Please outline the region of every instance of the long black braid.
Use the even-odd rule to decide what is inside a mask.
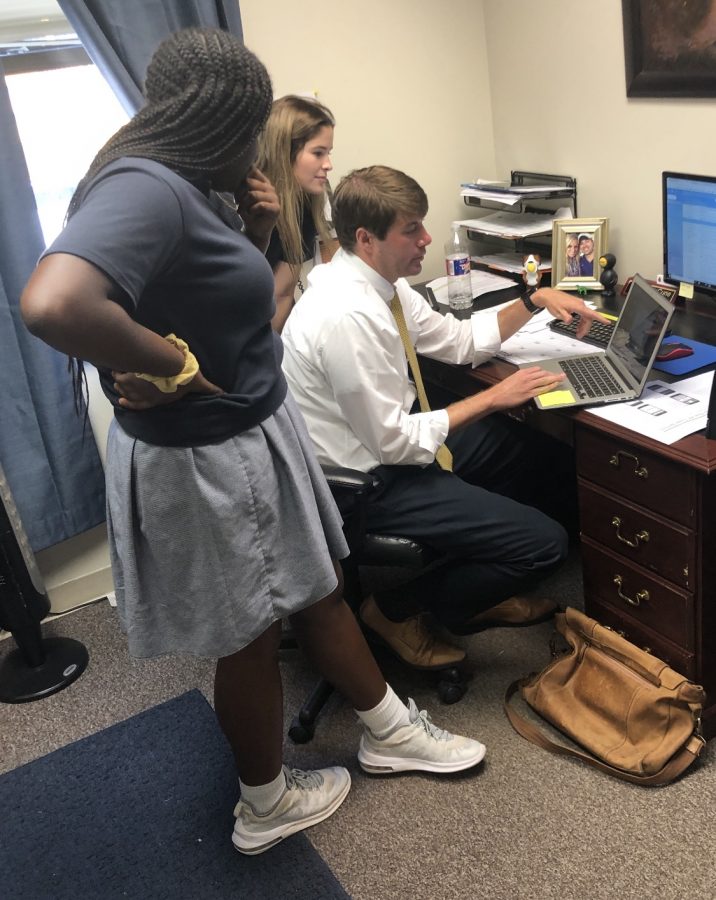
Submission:
[[[146,103],[129,122],[117,131],[98,152],[74,193],[68,207],[67,220],[78,210],[88,185],[101,169],[119,157],[143,157],[162,163],[188,178],[205,175],[208,179],[244,152],[262,129],[269,115],[272,99],[272,86],[267,70],[254,54],[237,38],[221,29],[190,28],[173,33],[158,46],[148,66],[145,82]],[[87,390],[82,361],[72,358],[69,362],[76,408],[81,411]]]

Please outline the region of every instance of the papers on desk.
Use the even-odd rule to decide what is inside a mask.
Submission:
[[[458,224],[471,231],[515,239],[538,234],[547,234],[552,232],[552,225],[555,220],[572,218],[572,211],[567,207],[561,207],[552,214],[536,213],[530,213],[496,212],[480,218],[459,221]]]
[[[496,356],[517,366],[529,363],[538,363],[542,360],[576,355],[593,354],[600,351],[593,346],[550,330],[547,325],[553,318],[549,312],[545,310],[533,316],[518,332],[503,342]]]
[[[653,379],[648,383],[639,399],[590,407],[587,412],[665,444],[671,444],[706,427],[710,394],[714,372],[702,374],[670,383]],[[593,346],[551,331],[547,326],[553,317],[545,310],[533,316],[515,335],[503,342],[496,356],[517,366],[532,363],[539,364],[540,360],[601,352]],[[506,303],[491,309],[491,313],[510,304]]]
[[[714,372],[707,373],[669,383],[656,380],[648,383],[639,399],[600,407],[589,408],[588,412],[663,443],[670,444],[706,427],[710,394]]]
[[[473,294],[473,299],[494,291],[516,287],[513,279],[478,270],[472,270],[470,274]],[[427,283],[427,287],[431,290],[435,299],[440,304],[448,306],[448,297],[447,276],[441,276]]]

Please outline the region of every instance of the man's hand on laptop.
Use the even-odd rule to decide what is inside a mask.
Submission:
[[[531,297],[532,303],[546,309],[554,318],[558,318],[567,323],[571,322],[573,314],[580,316],[576,331],[576,338],[583,338],[587,333],[593,321],[609,324],[610,320],[600,313],[588,306],[580,297],[549,287],[544,287],[537,290]]]
[[[547,371],[536,365],[521,369],[506,378],[486,391],[482,392],[485,398],[489,395],[490,405],[493,411],[510,409],[528,402],[538,395],[558,389],[565,377],[564,373],[555,373]]]
[[[531,401],[538,395],[557,390],[565,379],[564,373],[552,373],[536,365],[520,369],[491,387],[446,406],[449,418],[449,429],[452,434],[466,425],[483,418],[495,412],[516,408]]]

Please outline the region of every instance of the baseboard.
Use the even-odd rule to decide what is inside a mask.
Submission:
[[[106,524],[102,524],[92,529],[37,553],[36,558],[51,605],[51,614],[60,614],[108,595],[113,591]]]

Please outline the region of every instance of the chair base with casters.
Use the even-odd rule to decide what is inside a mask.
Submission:
[[[365,526],[366,499],[381,485],[377,476],[343,468],[324,468],[324,473],[345,520],[345,532],[350,554],[342,561],[345,600],[357,616],[365,591],[360,578],[360,567],[386,567],[416,570],[424,568],[436,559],[436,554],[428,548],[406,537],[366,533]],[[293,720],[288,733],[294,743],[306,743],[313,737],[317,718],[333,691],[333,686],[322,678],[316,684]],[[451,704],[460,700],[466,692],[466,676],[458,665],[435,670],[438,696],[443,703]],[[371,643],[371,635],[368,631],[366,637]]]

